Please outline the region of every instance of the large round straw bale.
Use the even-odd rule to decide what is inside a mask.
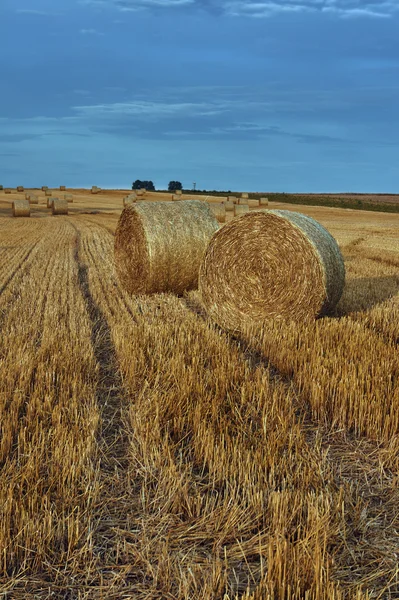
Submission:
[[[281,318],[298,321],[312,319],[327,314],[337,303],[343,291],[345,275],[343,259],[336,241],[319,223],[304,215],[295,212],[274,210],[251,212],[229,222],[215,234],[209,244],[200,269],[199,288],[205,308],[216,323],[230,331],[243,331],[246,326],[257,325],[268,319]]]
[[[30,217],[30,205],[28,200],[14,200],[13,203],[12,207],[13,211],[13,216],[16,217]]]
[[[241,196],[241,198],[246,199],[248,199],[249,195],[248,197],[248,193],[242,193]]]
[[[30,194],[26,194],[25,197],[30,203],[31,204],[39,204],[39,201],[38,196],[32,193],[28,193]]]
[[[228,200],[224,202],[226,212],[234,212],[234,203],[231,201]]]
[[[60,185],[60,191],[65,191],[66,190],[66,186],[62,185]]]
[[[12,192],[12,190],[10,189],[6,189],[4,190],[5,194],[11,194]]]
[[[248,204],[235,204],[234,207],[234,216],[238,216],[245,213],[249,211],[249,207]]]
[[[178,294],[197,287],[199,267],[208,243],[219,226],[207,203],[196,200],[184,200],[175,204],[167,201],[153,202],[139,202],[122,210],[115,236],[115,262],[117,274],[124,288],[132,294],[146,294],[171,291]]]
[[[261,207],[268,206],[269,202],[268,201],[268,197],[261,197],[259,201],[259,204]]]
[[[249,208],[259,208],[259,200],[257,199],[248,199],[248,204]]]
[[[52,209],[52,214],[55,215],[67,215],[68,213],[68,203],[66,199],[53,198],[51,207]]]
[[[48,197],[52,196],[52,191],[48,189],[46,189],[45,192],[45,196]]]
[[[17,192],[23,192],[24,190],[24,186],[17,186],[17,189],[16,187]]]
[[[73,203],[73,195],[71,194],[64,194],[64,199],[67,200],[68,203]]]
[[[209,205],[212,212],[214,216],[215,216],[219,223],[225,223],[226,221],[226,208],[224,203],[210,203]]]

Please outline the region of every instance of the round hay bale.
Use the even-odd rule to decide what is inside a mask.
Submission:
[[[241,199],[238,199],[237,203],[240,205],[249,205],[249,203],[248,199],[243,198],[239,198]]]
[[[46,204],[48,209],[52,208],[53,201],[53,197],[48,197],[47,200]]]
[[[52,191],[48,189],[46,189],[45,192],[45,196],[47,197],[51,197],[52,195]]]
[[[100,188],[96,186],[92,186],[91,191],[92,194],[96,194],[100,192],[101,188]]]
[[[228,200],[224,202],[226,212],[233,212],[234,214],[234,203],[231,201]]]
[[[68,203],[73,203],[73,195],[71,194],[64,194],[64,199],[67,200]]]
[[[172,197],[172,201],[181,201],[182,199],[181,195],[175,194],[173,194]]]
[[[312,319],[327,314],[337,304],[343,291],[345,276],[344,262],[337,243],[327,230],[311,218],[295,212],[274,210],[248,213],[228,223],[215,234],[209,244],[200,269],[199,287],[203,303],[209,314],[220,326],[230,331],[241,332],[248,326],[261,325],[265,320],[279,318],[298,321]]]
[[[135,190],[136,195],[139,196],[145,196],[146,192],[146,189],[142,188],[140,189]]]
[[[61,185],[59,189],[61,190],[59,191],[65,191],[66,190],[66,186],[62,185]]]
[[[234,207],[234,216],[239,216],[249,211],[249,207],[248,204],[235,204]]]
[[[178,189],[176,190],[174,190],[174,194],[179,195],[181,196],[182,194],[182,190]]]
[[[3,185],[0,185],[0,191],[3,191]]]
[[[48,186],[42,186],[41,190],[44,191],[48,190]]]
[[[248,199],[249,196],[248,193],[242,193],[241,196],[242,199]]]
[[[12,190],[10,189],[6,189],[4,190],[5,194],[11,194],[12,192]]]
[[[224,203],[211,203],[209,204],[212,214],[215,216],[219,223],[225,223],[226,221],[226,209]]]
[[[67,215],[68,213],[68,203],[66,199],[53,198],[51,207],[53,216],[54,215]]]
[[[248,199],[248,204],[249,208],[259,208],[259,200],[257,199]]]
[[[123,204],[124,208],[125,206],[134,204],[137,200],[136,196],[130,195],[123,197]]]
[[[229,196],[228,195],[227,200],[232,202],[237,205],[238,201],[237,197],[233,196]]]
[[[39,204],[39,200],[37,195],[30,193],[31,194],[26,194],[25,197],[30,203],[31,204]]]
[[[18,191],[16,192],[24,192],[24,186],[17,186],[16,190]]]
[[[259,204],[261,207],[268,206],[269,203],[268,198],[269,197],[261,197],[259,201]]]
[[[178,203],[172,203],[167,201],[153,202],[139,202],[124,209],[119,220],[115,236],[115,262],[117,274],[122,285],[130,294],[147,294],[163,292],[173,292],[180,295],[186,290],[197,288],[199,267],[209,240],[219,227],[218,223],[207,204],[198,200],[184,200]]]
[[[28,200],[15,200],[12,205],[13,215],[15,217],[30,217],[30,205]]]

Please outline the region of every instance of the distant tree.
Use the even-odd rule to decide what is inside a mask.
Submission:
[[[168,191],[182,190],[182,183],[178,181],[170,181],[168,185]]]
[[[155,187],[153,181],[149,180],[138,180],[138,179],[133,182],[132,187],[133,190],[136,190],[144,188],[150,191],[155,191]]]

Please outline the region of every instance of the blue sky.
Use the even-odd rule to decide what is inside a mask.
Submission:
[[[195,180],[197,188],[260,191],[367,191],[399,193],[399,0],[1,0],[0,7],[0,183],[6,186],[23,185],[129,187],[134,179],[152,179],[158,189],[177,179],[189,188]]]

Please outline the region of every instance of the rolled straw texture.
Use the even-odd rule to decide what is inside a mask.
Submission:
[[[28,200],[15,200],[12,205],[13,211],[13,216],[16,217],[30,217],[30,205]]]
[[[73,195],[71,194],[64,194],[64,199],[68,201],[66,202],[73,203]]]
[[[173,292],[177,294],[197,287],[199,267],[208,243],[212,236],[219,227],[218,223],[207,204],[198,200],[183,200],[175,204],[167,201],[153,202],[139,202],[124,209],[119,220],[115,236],[115,264],[119,279],[124,288],[132,294],[146,294],[162,292]]]
[[[269,202],[268,203],[268,198],[266,197],[261,197],[259,201],[259,204],[261,207],[268,206]]]
[[[211,203],[209,204],[212,214],[215,216],[219,223],[225,223],[226,221],[226,208],[224,203]]]
[[[55,215],[67,215],[68,213],[68,203],[66,199],[53,198],[51,207],[52,209],[52,214]]]
[[[235,204],[234,207],[234,216],[239,216],[249,211],[249,207],[248,204]]]
[[[327,230],[314,220],[301,214],[288,211],[268,210],[249,213],[229,222],[215,234],[209,244],[200,269],[199,288],[205,308],[217,324],[231,332],[242,332],[248,327],[262,324],[265,320],[279,318],[298,321],[308,320],[327,314],[337,304],[343,291],[345,276],[344,262],[337,243]]]

